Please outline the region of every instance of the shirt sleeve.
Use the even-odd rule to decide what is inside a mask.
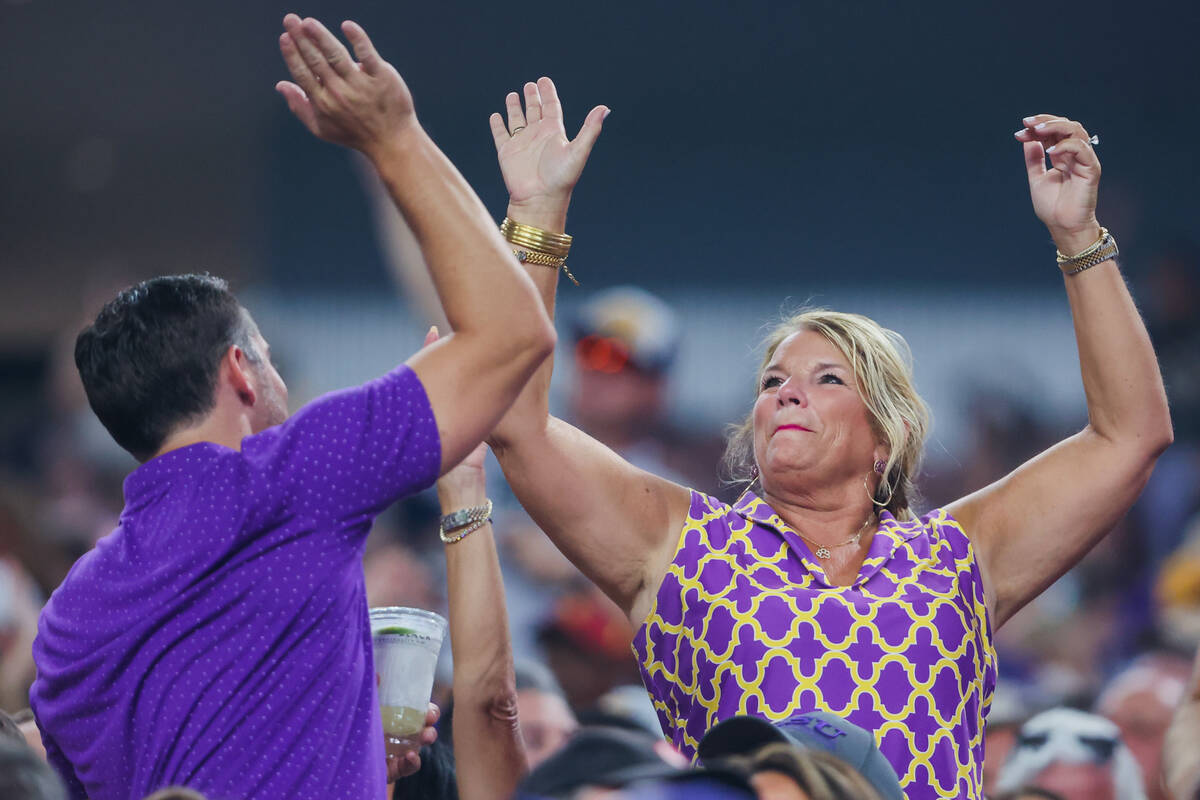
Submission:
[[[431,405],[417,375],[407,365],[360,386],[324,395],[301,409],[286,422],[243,441],[242,454],[251,470],[284,494],[284,503],[290,510],[347,520],[374,516],[396,500],[427,488],[438,478],[441,458],[440,441]]]
[[[61,780],[66,790],[66,797],[70,800],[87,800],[87,793],[82,783],[77,776],[72,765],[62,752],[55,741],[38,726],[41,733],[42,744],[45,750],[47,761]]]

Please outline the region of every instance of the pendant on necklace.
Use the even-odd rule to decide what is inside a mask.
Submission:
[[[815,554],[817,558],[822,559],[827,559],[831,557],[831,552],[827,548],[823,547],[819,547]]]

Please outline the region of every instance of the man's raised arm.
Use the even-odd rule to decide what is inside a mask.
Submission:
[[[344,22],[341,29],[353,46],[355,58],[319,21],[290,14],[283,20],[286,31],[280,38],[280,49],[295,82],[280,82],[277,87],[296,116],[316,137],[359,150],[371,161],[420,244],[453,334],[413,356],[408,363],[420,378],[432,405],[441,442],[441,472],[447,471],[480,443],[516,398],[527,379],[554,348],[555,333],[534,286],[513,256],[477,195],[419,125],[410,92],[397,71],[380,57],[363,29],[354,22]]]

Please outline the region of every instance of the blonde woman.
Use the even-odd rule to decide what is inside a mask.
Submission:
[[[1061,265],[1074,320],[1089,417],[1089,425],[996,483],[916,518],[909,504],[930,417],[915,389],[900,337],[861,315],[812,310],[788,320],[770,336],[749,415],[731,450],[754,482],[733,506],[636,468],[546,411],[550,367],[544,364],[492,436],[492,446],[518,498],[561,550],[627,612],[637,631],[634,648],[666,735],[689,756],[708,727],[738,713],[780,720],[808,710],[827,710],[871,731],[911,799],[982,797],[983,723],[996,677],[992,632],[1081,558],[1129,508],[1173,435],[1165,395],[1151,344],[1113,257],[1115,246],[1094,217],[1101,166],[1081,124],[1049,114],[1026,118],[1015,137],[1023,146],[1034,209],[1067,259]],[[493,114],[491,124],[510,198],[509,219],[548,233],[563,232],[568,201],[606,109],[594,109],[576,142],[566,140],[555,86],[544,78],[507,97],[507,120]],[[526,266],[552,311],[558,271],[531,262]]]

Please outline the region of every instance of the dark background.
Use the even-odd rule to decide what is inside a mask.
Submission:
[[[290,116],[272,85],[286,74],[276,46],[283,12],[360,21],[410,84],[423,123],[500,217],[504,196],[486,120],[509,90],[544,73],[557,79],[572,136],[591,105],[604,102],[614,110],[576,194],[569,230],[578,237],[572,267],[592,287],[630,281],[653,288],[742,284],[788,294],[840,284],[1056,287],[1047,272],[1048,238],[1030,210],[1019,145],[1011,138],[1023,115],[1049,111],[1077,118],[1102,137],[1101,221],[1117,233],[1130,272],[1158,241],[1197,231],[1197,3],[1115,2],[1044,4],[720,3],[502,3],[310,2],[297,6],[227,0],[196,3],[5,0],[0,4],[0,150],[3,154],[0,231],[5,309],[0,335],[7,341],[48,335],[91,294],[148,274],[200,269],[231,275],[238,286],[358,292],[387,285],[352,160],[343,150],[314,140]]]

